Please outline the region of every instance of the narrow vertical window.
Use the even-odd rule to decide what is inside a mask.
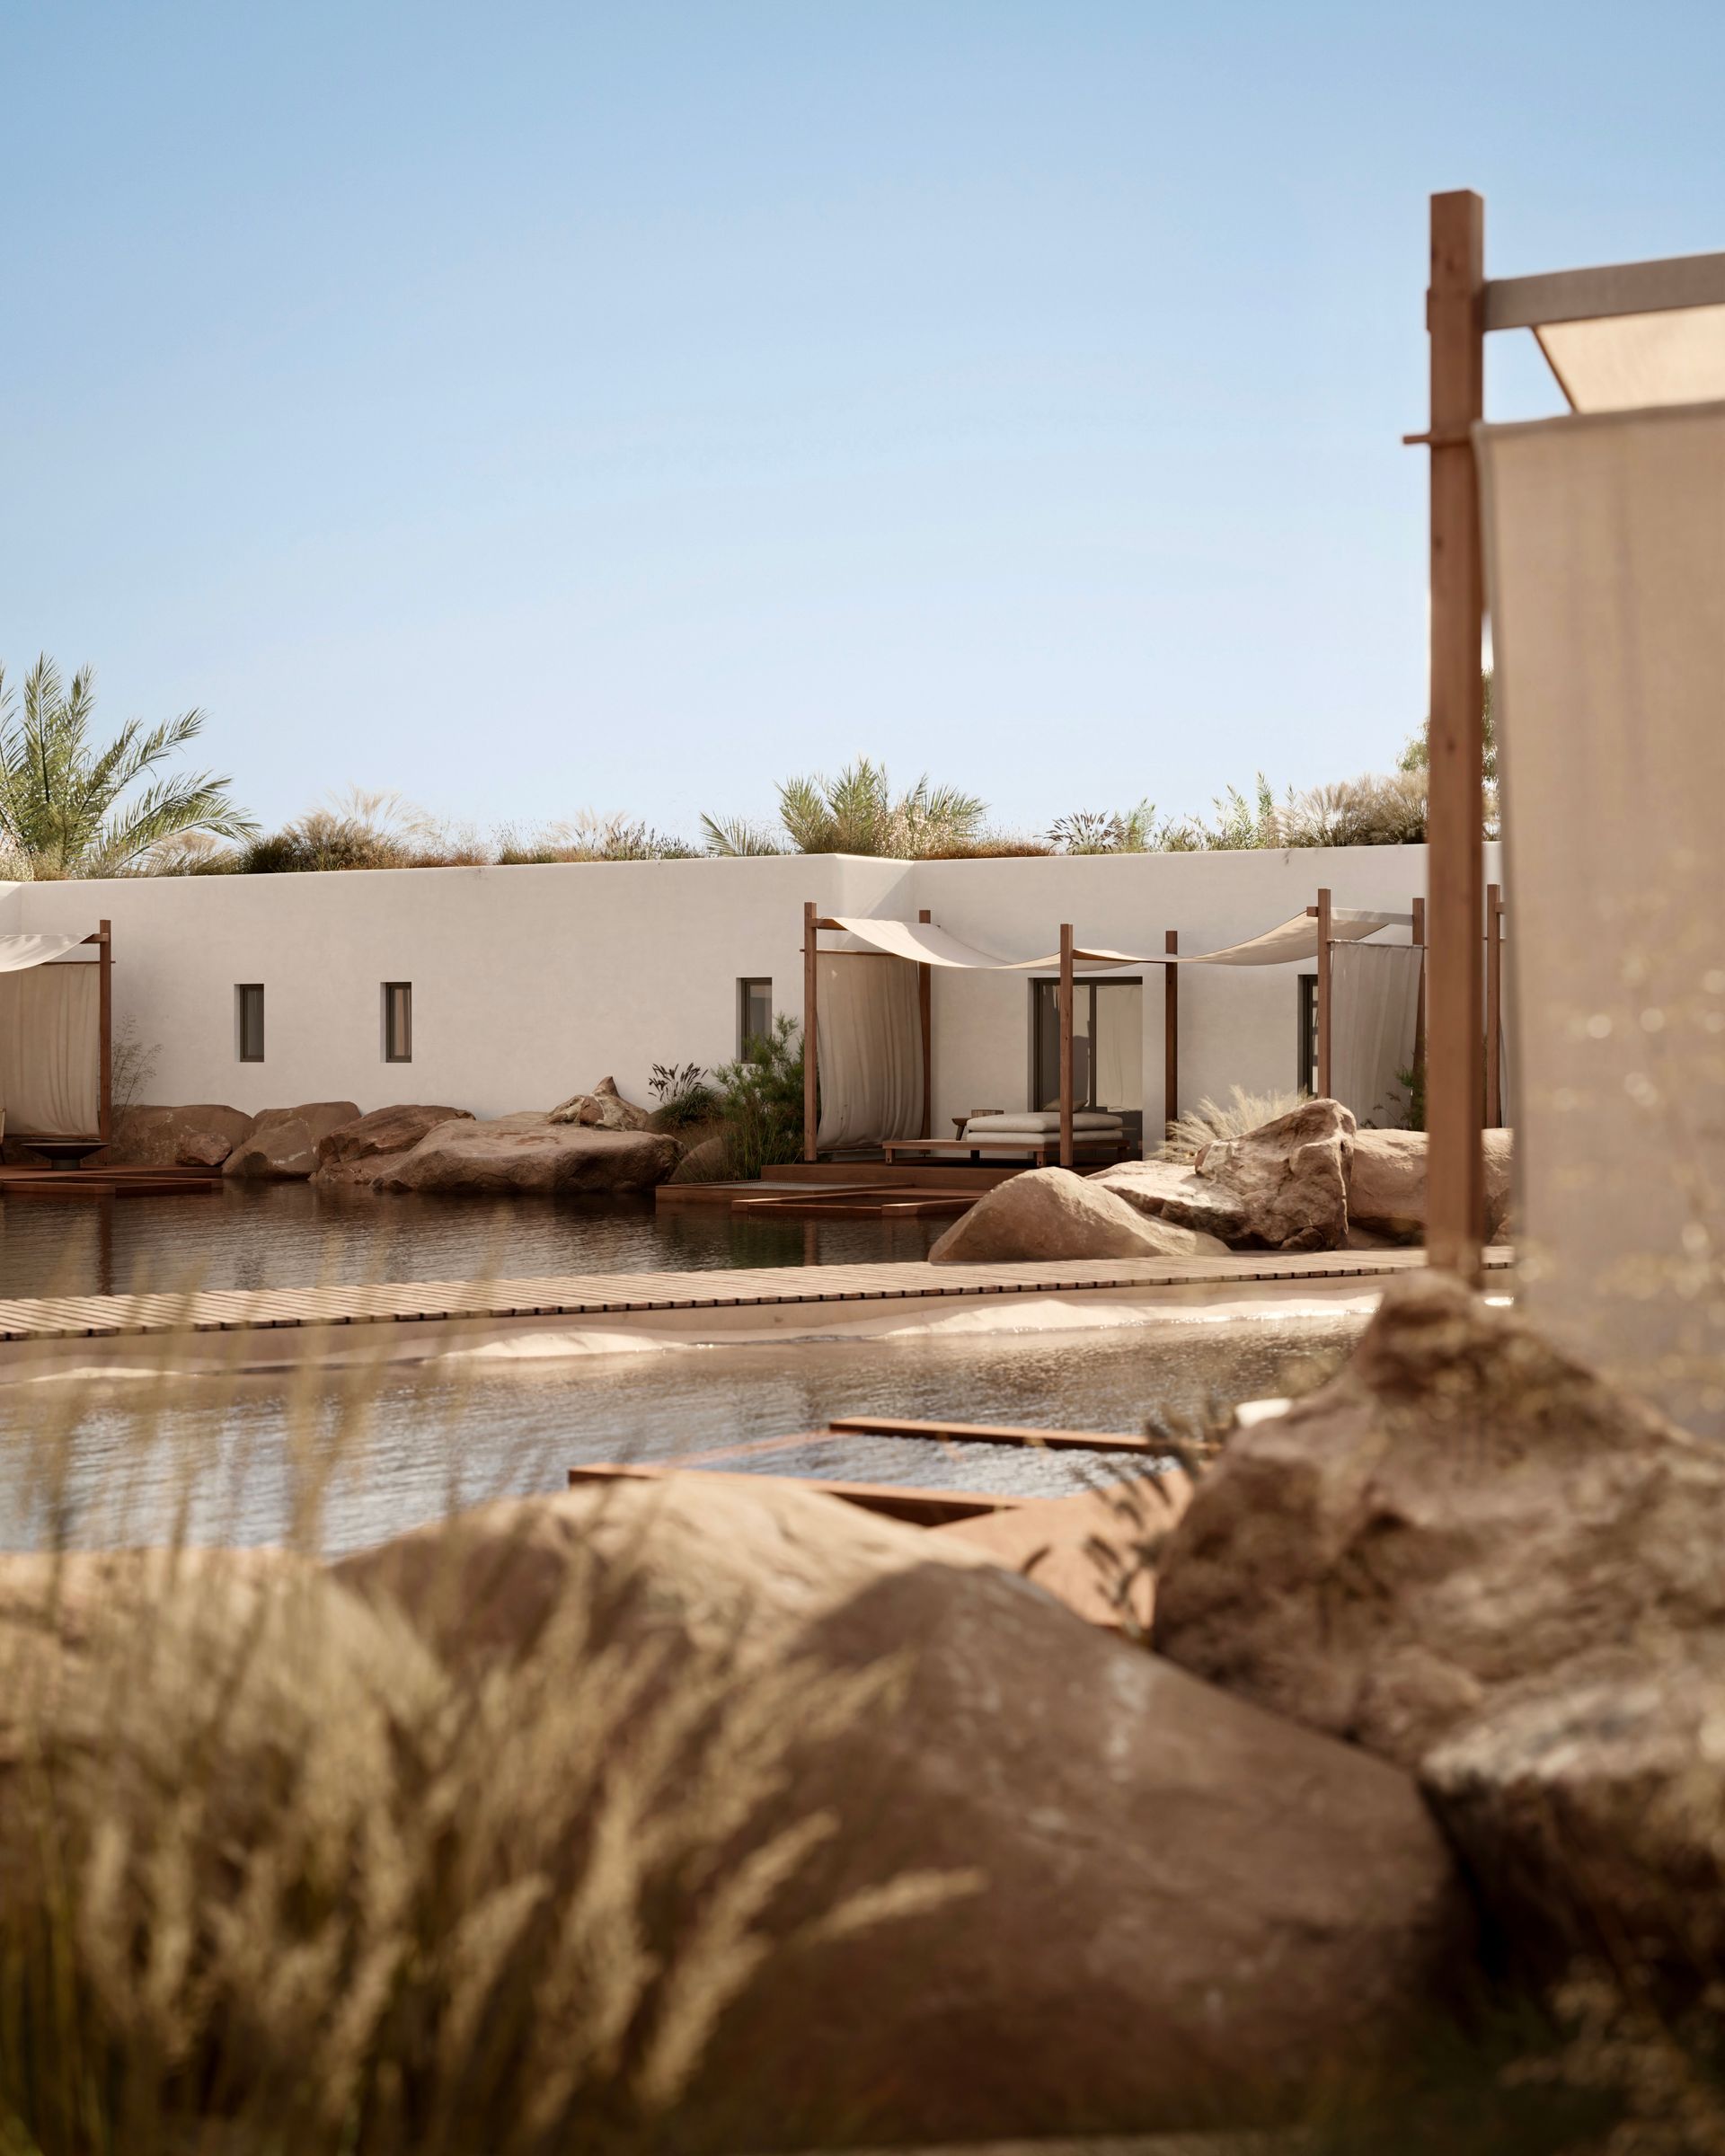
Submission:
[[[741,978],[738,984],[739,1034],[738,1054],[741,1060],[754,1060],[753,1045],[770,1039],[773,1027],[773,985],[770,978]]]
[[[410,1063],[412,1059],[412,984],[405,982],[383,983],[384,1035],[384,1057],[388,1063]]]
[[[1315,975],[1302,975],[1298,977],[1298,1028],[1296,1069],[1297,1090],[1308,1097],[1314,1092],[1318,1032],[1317,985]]]
[[[264,1009],[264,986],[261,984],[242,984],[235,986],[235,1003],[237,1059],[242,1062],[261,1063],[265,1060]]]

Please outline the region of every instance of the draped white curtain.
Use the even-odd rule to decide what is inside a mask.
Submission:
[[[1710,404],[1478,430],[1514,934],[1508,981],[1517,1123],[1518,1294],[1530,1315],[1575,1351],[1700,1432],[1725,1436],[1725,852],[1719,831],[1725,761],[1725,405]]]
[[[820,1105],[817,1144],[824,1151],[921,1135],[923,1047],[916,966],[900,958],[881,955],[822,954],[817,961],[817,1046]]]
[[[100,1127],[100,968],[95,964],[37,964],[28,970],[0,971],[0,1109],[7,1133],[44,1136],[93,1136]]]
[[[1415,946],[1355,943],[1334,947],[1330,957],[1331,1087],[1334,1097],[1351,1110],[1361,1127],[1405,1128],[1408,1118],[1408,1087],[1400,1074],[1413,1065],[1422,950]]]

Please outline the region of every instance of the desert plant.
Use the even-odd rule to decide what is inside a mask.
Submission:
[[[1399,772],[1393,774],[1368,774],[1352,781],[1332,783],[1290,795],[1278,814],[1279,843],[1291,847],[1339,847],[1420,844],[1425,840],[1427,822],[1427,782],[1418,772]]]
[[[576,817],[530,827],[503,826],[496,835],[495,858],[501,866],[590,862],[645,861],[694,857],[697,850],[650,827],[645,822],[619,814],[602,816],[586,810]]]
[[[205,772],[153,779],[158,766],[203,731],[204,715],[196,709],[147,730],[140,720],[128,721],[108,747],[99,747],[90,739],[94,700],[93,669],[81,667],[66,685],[53,662],[44,653],[24,678],[21,714],[0,671],[0,848],[6,874],[40,879],[119,875],[135,870],[157,850],[196,831],[243,841],[258,827],[230,801],[227,778]],[[123,798],[142,781],[149,782],[128,800]]]
[[[655,1102],[651,1121],[657,1129],[673,1131],[707,1122],[718,1112],[721,1099],[703,1067],[692,1062],[680,1065],[652,1065],[648,1089]]]
[[[709,855],[725,857],[774,856],[792,851],[784,842],[783,835],[769,825],[747,817],[715,818],[704,813],[700,819],[705,851]]]
[[[739,1178],[757,1178],[764,1166],[792,1162],[801,1157],[803,1141],[804,1047],[800,1028],[787,1014],[778,1016],[770,1034],[746,1040],[742,1057],[712,1072],[730,1173]]]
[[[925,773],[908,791],[895,795],[885,766],[863,757],[832,776],[795,777],[779,784],[780,821],[789,846],[769,843],[770,835],[746,819],[702,818],[708,852],[718,854],[788,851],[804,853],[848,853],[903,859],[935,858],[962,847],[980,835],[986,804],[953,788],[932,786]]]
[[[1221,1105],[1208,1096],[1167,1126],[1166,1135],[1156,1157],[1189,1164],[1202,1147],[1218,1140],[1243,1135],[1294,1110],[1306,1096],[1297,1092],[1250,1093],[1237,1084],[1231,1088],[1228,1102]]]
[[[1077,811],[1057,819],[1048,831],[1048,841],[1057,851],[1070,854],[1106,854],[1158,850],[1163,826],[1157,821],[1154,805],[1146,800],[1128,811]]]
[[[110,1061],[111,1109],[116,1118],[142,1100],[153,1078],[161,1043],[144,1043],[135,1019],[128,1017],[120,1021],[113,1031]]]

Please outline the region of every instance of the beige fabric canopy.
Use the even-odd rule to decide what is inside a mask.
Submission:
[[[1495,280],[1485,287],[1484,326],[1487,331],[1530,328],[1573,410],[1582,412],[1638,410],[1725,399],[1725,253],[1613,265]]]
[[[22,934],[0,937],[0,973],[26,970],[59,959],[66,953],[79,947],[84,939]]]
[[[1725,786],[1725,402],[1477,429],[1507,817],[1514,826],[1515,962],[1508,978],[1517,1119],[1520,1293],[1531,1315],[1572,1348],[1703,1434],[1725,1435],[1725,857],[1716,826]]]
[[[1022,959],[1007,959],[977,950],[935,925],[873,918],[831,916],[832,923],[876,950],[923,964],[952,968],[1009,972],[1047,971],[1059,967],[1059,953]],[[1315,958],[1319,945],[1316,916],[1303,913],[1255,938],[1205,954],[1130,953],[1104,949],[1076,949],[1074,962],[1100,968],[1165,964],[1278,965]],[[1332,942],[1358,941],[1390,925],[1411,925],[1411,915],[1337,908],[1331,915]]]

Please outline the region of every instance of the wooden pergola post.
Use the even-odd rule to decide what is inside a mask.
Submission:
[[[1170,964],[1163,967],[1164,1005],[1163,1138],[1179,1114],[1179,1052],[1178,1031],[1179,1012],[1178,965]],[[1164,933],[1164,950],[1171,956],[1178,951],[1178,932],[1171,929]]]
[[[1325,887],[1318,890],[1316,908],[1317,946],[1316,998],[1317,1009],[1316,1086],[1318,1098],[1330,1098],[1331,1079],[1331,950],[1332,897],[1331,888]]]
[[[1483,202],[1469,190],[1432,197],[1428,321],[1430,349],[1429,843],[1428,1255],[1430,1264],[1477,1282],[1485,1227],[1482,1121],[1482,574],[1477,480],[1470,429],[1483,416],[1484,269]]]
[[[1074,931],[1071,923],[1062,923],[1059,932],[1059,972],[1057,994],[1059,1039],[1059,1165],[1070,1171],[1074,1165]]]
[[[818,1097],[817,1047],[817,922],[819,913],[815,902],[805,902],[803,909],[803,1076],[804,1161],[811,1163],[817,1160]]]
[[[923,1073],[921,1135],[925,1140],[933,1137],[932,1099],[932,1043],[933,1039],[932,967],[923,962],[918,967],[918,993],[922,1035]],[[918,911],[919,924],[932,924],[932,912],[924,907]]]
[[[99,997],[99,1135],[106,1145],[112,1138],[112,1065],[111,923],[108,918],[99,920],[98,936]]]
[[[1485,1080],[1485,1125],[1490,1129],[1501,1127],[1501,967],[1502,898],[1500,887],[1493,882],[1486,887],[1485,1000],[1486,1007]]]

